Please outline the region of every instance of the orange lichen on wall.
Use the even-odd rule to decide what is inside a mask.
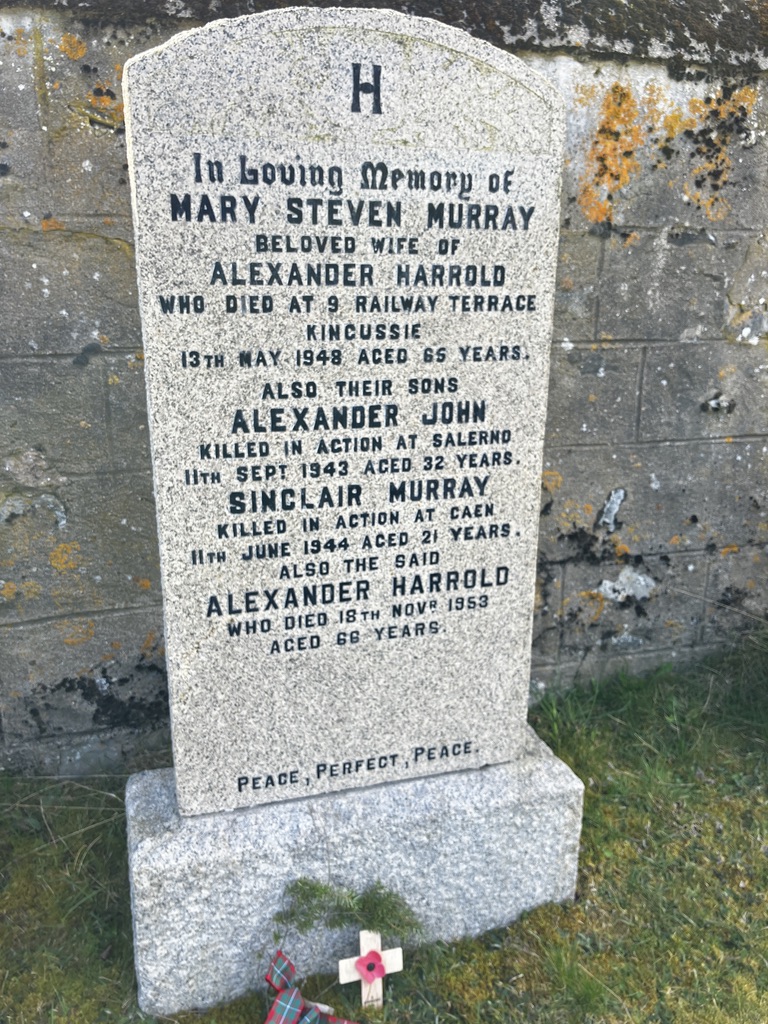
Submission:
[[[114,129],[121,128],[124,122],[124,105],[118,98],[112,81],[107,79],[98,80],[86,97],[92,110],[90,116],[92,120]]]
[[[699,127],[698,131],[689,128],[687,133],[695,144],[694,155],[700,161],[692,170],[684,187],[684,195],[705,213],[711,221],[723,220],[731,210],[730,203],[719,193],[728,178],[732,165],[729,147],[738,133],[744,130],[745,123],[753,112],[757,99],[757,89],[753,86],[744,86],[736,90],[724,89],[704,100],[694,98],[689,101],[689,108]]]
[[[41,219],[41,226],[43,231],[65,230],[65,224],[51,215],[48,216]]]
[[[159,656],[163,656],[165,652],[164,646],[162,642],[158,642],[158,637],[155,631],[150,631],[147,635],[141,648],[141,652],[142,658],[147,658],[153,655]]]
[[[553,494],[562,487],[563,477],[557,470],[544,470],[542,473],[542,486],[548,493]]]
[[[557,519],[560,531],[563,535],[569,534],[572,530],[580,528],[589,531],[592,527],[594,517],[592,513],[585,510],[592,506],[582,504],[573,499],[568,499],[563,502],[557,513]]]
[[[142,655],[146,655],[150,654],[157,643],[157,635],[155,631],[149,631],[141,648]]]
[[[20,586],[12,581],[6,581],[0,588],[0,597],[6,601],[14,600],[19,595],[25,599],[34,599],[40,596],[42,592],[42,586],[34,581],[23,581]]]
[[[656,81],[652,80],[647,83],[644,89],[643,96],[643,105],[648,115],[649,120],[654,124],[659,123],[665,114],[668,106],[668,98],[665,89]]]
[[[652,81],[637,99],[630,86],[616,81],[604,94],[597,128],[588,151],[578,199],[583,215],[593,223],[613,223],[617,194],[642,172],[673,168],[679,173],[667,184],[679,190],[687,202],[697,207],[712,221],[722,220],[730,210],[730,203],[721,193],[733,166],[731,148],[737,140],[743,143],[754,131],[751,121],[758,96],[756,86],[723,84],[716,93],[703,97],[692,97],[684,107],[671,101],[663,87]],[[577,96],[577,101],[583,105],[597,102],[594,92]]]
[[[24,35],[24,31],[22,27],[17,27],[12,38],[16,53],[20,57],[26,56],[28,49],[28,43]]]
[[[78,568],[80,564],[76,554],[80,549],[80,545],[76,542],[70,543],[63,543],[59,545],[53,550],[49,556],[49,562],[57,571],[62,572]]]
[[[613,201],[615,191],[628,185],[632,177],[640,171],[641,167],[637,154],[645,139],[645,132],[639,121],[639,107],[631,88],[616,81],[610,88],[603,99],[600,116],[600,123],[589,151],[585,173],[582,179],[579,204],[586,218],[593,223],[612,223]]]
[[[578,84],[575,89],[574,97],[577,105],[588,107],[594,103],[597,93],[599,87],[595,84]]]
[[[539,613],[544,605],[543,585],[540,578],[537,578],[535,582],[534,601],[534,611]]]
[[[85,54],[87,50],[87,44],[76,35],[69,33],[65,33],[62,38],[59,44],[59,50],[72,60],[80,60]]]
[[[111,82],[99,80],[92,89],[89,97],[89,101],[92,106],[104,109],[108,109],[112,104],[116,98],[111,87]]]
[[[610,538],[613,544],[616,557],[620,559],[630,555],[631,551],[630,547],[619,538],[617,534],[612,534]]]
[[[696,118],[690,114],[686,115],[681,108],[675,107],[665,114],[661,122],[665,135],[664,144],[672,142],[681,134],[685,131],[693,131],[697,126]]]
[[[590,615],[590,620],[593,624],[600,619],[605,607],[605,599],[603,594],[598,591],[592,590],[579,591],[579,596],[586,604],[593,605],[586,614]]]
[[[54,624],[56,630],[62,637],[63,643],[69,646],[77,646],[87,642],[93,638],[95,634],[95,622],[91,620],[78,621],[74,620],[62,620]]]

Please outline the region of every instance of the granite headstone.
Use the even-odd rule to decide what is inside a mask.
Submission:
[[[177,792],[181,814],[211,812],[510,761],[522,751],[528,690],[538,510],[558,226],[563,114],[561,98],[520,62],[448,30],[382,13],[300,11],[209,24],[131,60],[126,67],[127,122],[161,559]]]
[[[175,769],[143,773],[130,779],[126,799],[136,967],[141,1008],[160,1015],[214,1004],[256,988],[273,951],[274,918],[287,884],[305,875],[360,890],[376,880],[406,897],[432,938],[450,939],[502,925],[525,909],[574,894],[583,786],[526,727],[537,520],[558,220],[564,105],[554,89],[511,56],[446,25],[385,11],[291,9],[209,24],[127,62],[126,110],[163,583]],[[289,936],[288,952],[308,972],[331,969],[354,948],[354,931]]]

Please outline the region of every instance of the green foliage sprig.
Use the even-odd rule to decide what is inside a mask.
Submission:
[[[352,926],[378,932],[388,938],[415,939],[423,933],[423,926],[404,898],[377,881],[359,893],[347,888],[323,883],[303,876],[285,887],[286,907],[275,915],[274,920],[279,925],[293,927],[303,935],[319,924],[333,930]]]

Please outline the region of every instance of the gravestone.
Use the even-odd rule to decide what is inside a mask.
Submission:
[[[383,11],[294,9],[220,22],[181,35],[125,65],[126,111],[164,600],[175,771],[139,775],[128,788],[128,819],[137,967],[142,1005],[155,1013],[209,1005],[252,987],[284,885],[303,873],[361,888],[378,878],[410,900],[434,937],[451,937],[500,924],[531,905],[572,895],[580,817],[581,784],[532,737],[526,725],[538,510],[557,241],[563,105],[553,88],[510,56],[444,25]],[[315,936],[296,954],[308,970],[328,968],[347,951]]]

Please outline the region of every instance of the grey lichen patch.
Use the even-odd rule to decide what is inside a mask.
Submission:
[[[724,394],[720,389],[716,389],[712,396],[702,401],[700,405],[701,411],[709,413],[721,413],[730,414],[736,409],[736,400]]]
[[[32,448],[9,455],[5,458],[3,468],[15,485],[27,488],[35,488],[46,487],[66,482],[66,478],[60,475],[50,467],[44,454],[39,449]]]
[[[627,495],[625,488],[616,488],[610,494],[607,499],[601,514],[597,521],[597,526],[605,526],[609,532],[613,532],[618,526],[616,518],[621,506]]]
[[[29,502],[24,498],[18,495],[13,495],[0,502],[0,524],[6,523],[18,516],[23,515],[29,506]]]
[[[624,566],[616,580],[604,579],[596,590],[609,600],[621,603],[631,598],[637,600],[647,600],[655,589],[656,585],[655,581],[649,576],[639,572],[628,566]]]
[[[12,494],[0,501],[0,524],[8,523],[13,520],[37,509],[43,509],[52,512],[59,530],[67,525],[67,515],[63,504],[56,495],[49,493],[42,493],[35,496],[23,494]]]
[[[734,276],[728,295],[729,317],[724,327],[724,332],[729,341],[740,344],[757,345],[768,340],[768,239],[762,234],[749,245],[742,265]]]

